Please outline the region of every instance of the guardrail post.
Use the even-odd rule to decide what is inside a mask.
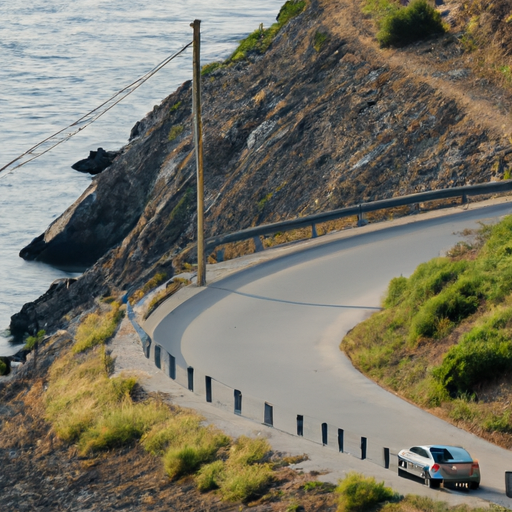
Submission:
[[[160,369],[161,369],[161,350],[160,346],[155,344],[154,351],[154,358],[155,366]]]
[[[190,391],[194,391],[194,370],[192,367],[188,367],[187,370],[188,384],[188,388]]]
[[[316,224],[312,224],[312,238],[317,238],[318,236],[318,234],[316,228]]]
[[[212,378],[208,376],[205,376],[206,399],[206,402],[212,403]]]
[[[303,430],[304,420],[303,415],[297,415],[297,436],[303,436]]]
[[[224,261],[224,257],[225,249],[221,249],[217,251],[216,260],[218,262],[222,262]]]
[[[362,207],[363,206],[359,205],[359,210],[358,217],[357,226],[361,227],[367,224],[367,222],[364,218],[364,215],[362,211]]]
[[[328,424],[326,423],[322,423],[321,427],[322,439],[322,443],[324,446],[328,444]]]
[[[168,353],[169,364],[168,369],[168,374],[171,379],[175,380],[176,378],[176,362],[175,357]]]
[[[268,426],[273,426],[273,406],[265,402],[264,405],[264,424]]]
[[[343,453],[344,451],[344,430],[342,429],[338,429],[338,448],[340,453]]]
[[[235,389],[234,392],[234,413],[237,414],[241,415],[242,411],[242,394],[240,391]]]
[[[468,202],[467,196],[464,192],[461,197],[461,204],[467,204]]]
[[[506,495],[508,498],[512,498],[512,471],[506,471],[505,474],[505,479]]]
[[[367,438],[365,437],[361,437],[361,460],[362,460],[366,459],[367,451]]]
[[[390,465],[390,449],[385,447],[383,448],[384,460],[384,467],[385,469],[389,469]]]
[[[264,248],[260,239],[259,236],[255,236],[257,237],[253,237],[253,239],[255,246],[255,250],[256,252],[260,252],[264,250]]]

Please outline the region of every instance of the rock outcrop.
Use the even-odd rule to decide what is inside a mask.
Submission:
[[[219,68],[203,78],[203,104],[206,222],[207,236],[373,200],[427,190],[488,181],[500,177],[510,164],[512,124],[503,109],[509,94],[473,75],[455,76],[452,69],[466,69],[458,39],[450,34],[407,49],[382,51],[371,41],[369,24],[351,3],[312,0],[305,11],[285,25],[264,56],[250,55],[247,60]],[[105,173],[98,174],[83,195],[21,253],[23,257],[72,268],[92,267],[73,285],[34,301],[35,318],[57,327],[66,311],[108,290],[129,290],[161,270],[170,269],[177,254],[195,238],[195,172],[191,111],[191,87],[188,81],[133,127],[131,140]]]
[[[79,172],[95,175],[100,173],[110,166],[120,153],[119,151],[106,151],[101,147],[96,151],[90,151],[88,158],[80,160],[71,166],[71,167]]]

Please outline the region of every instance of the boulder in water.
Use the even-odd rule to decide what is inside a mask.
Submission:
[[[79,161],[72,165],[73,169],[83,173],[88,173],[92,175],[99,174],[112,164],[114,160],[120,153],[119,151],[106,151],[101,147],[96,151],[90,151],[89,157]]]

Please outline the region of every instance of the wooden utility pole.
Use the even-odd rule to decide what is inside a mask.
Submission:
[[[190,25],[193,29],[193,100],[194,134],[197,177],[197,260],[198,264],[197,277],[197,286],[205,286],[206,282],[206,263],[204,241],[204,188],[203,165],[202,123],[201,116],[201,80],[200,57],[200,20],[196,20]]]

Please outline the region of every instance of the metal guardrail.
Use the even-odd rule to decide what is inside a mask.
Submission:
[[[467,202],[467,196],[485,195],[512,191],[512,180],[506,180],[495,182],[424,192],[361,204],[317,214],[250,228],[233,233],[220,235],[208,238],[205,242],[206,251],[211,251],[217,246],[225,244],[254,238],[257,250],[263,249],[258,237],[269,235],[279,232],[292,230],[312,226],[313,237],[316,237],[316,224],[356,215],[361,222],[364,213],[442,199],[461,197],[463,203]]]

